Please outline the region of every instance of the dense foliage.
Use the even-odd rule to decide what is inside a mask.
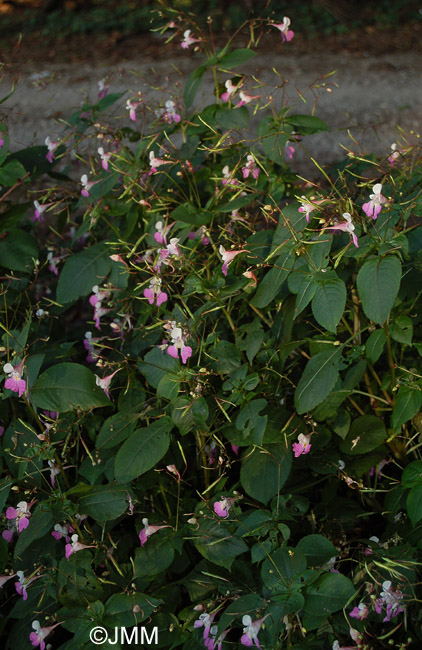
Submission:
[[[288,21],[250,23],[250,47],[236,50],[232,41],[220,51],[191,18],[170,11],[162,29],[203,61],[185,82],[183,96],[163,88],[161,104],[146,103],[140,95],[116,95],[102,79],[98,99],[70,116],[60,139],[47,137],[45,146],[10,152],[6,124],[0,125],[0,236],[2,357],[4,377],[0,407],[2,481],[0,487],[3,532],[0,541],[1,630],[8,649],[21,650],[50,643],[55,650],[91,649],[90,630],[100,625],[112,634],[115,627],[158,629],[158,647],[188,650],[256,646],[264,650],[417,647],[422,643],[419,576],[422,520],[421,394],[421,164],[419,147],[400,143],[381,161],[352,155],[319,184],[297,179],[287,163],[303,140],[329,127],[314,115],[296,114],[283,104],[282,87],[268,94],[241,71],[253,54],[255,39],[276,28],[288,48],[294,34]],[[194,110],[196,93],[207,75],[215,80],[215,102]]]

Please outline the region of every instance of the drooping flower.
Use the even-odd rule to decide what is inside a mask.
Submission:
[[[267,613],[263,618],[252,621],[251,615],[244,615],[242,619],[243,626],[244,624],[243,634],[241,638],[241,644],[247,647],[253,646],[254,644],[261,650],[261,648],[259,644],[258,635],[262,625],[268,615]]]
[[[0,578],[0,589],[3,588],[4,584],[10,580],[10,579],[14,578],[16,574],[13,574],[9,575],[1,575]]]
[[[74,528],[70,524],[66,524],[63,526],[60,524],[55,524],[53,530],[51,534],[56,540],[60,540],[61,538],[65,538],[65,540],[68,544],[70,541],[70,535],[74,532]]]
[[[228,268],[231,263],[235,258],[239,254],[249,251],[243,249],[235,251],[236,250],[226,251],[225,248],[220,244],[219,251],[223,261],[222,270],[223,275],[227,277]]]
[[[292,40],[294,36],[294,32],[289,29],[291,22],[288,17],[283,17],[283,23],[271,23],[271,25],[279,30],[281,34],[282,38],[282,42],[288,42]]]
[[[382,459],[379,463],[377,467],[377,479],[380,480],[382,476],[382,471],[385,466],[390,463],[390,461],[386,459]],[[376,468],[375,466],[372,466],[369,471],[370,478],[375,476]]]
[[[113,153],[109,152],[105,153],[103,147],[99,147],[97,151],[100,156],[102,162],[102,166],[105,171],[108,171],[109,167],[109,161]]]
[[[97,329],[101,329],[100,322],[101,317],[110,311],[110,310],[102,307],[102,301],[110,296],[110,291],[106,290],[100,290],[97,284],[92,288],[93,294],[89,297],[89,302],[94,308],[94,319],[95,325]]]
[[[18,594],[22,596],[23,600],[26,601],[28,597],[27,593],[27,589],[31,583],[38,579],[38,578],[42,576],[34,576],[30,578],[25,578],[23,571],[16,571],[16,577],[18,578],[18,582],[15,582],[15,588]]]
[[[71,542],[65,545],[65,556],[68,561],[72,554],[77,552],[86,548],[93,548],[93,545],[87,545],[83,544],[78,541],[78,534],[73,534],[71,538]]]
[[[163,114],[163,118],[168,124],[175,123],[179,123],[181,120],[181,116],[176,111],[176,107],[175,102],[171,100],[167,100],[165,103],[165,108]]]
[[[260,171],[259,167],[256,164],[254,157],[251,155],[247,155],[247,161],[246,165],[242,168],[242,174],[244,179],[247,179],[249,177],[250,173],[254,179],[258,179]]]
[[[399,159],[401,155],[401,151],[398,148],[398,147],[397,143],[392,143],[391,146],[391,153],[388,158],[389,163],[393,166],[394,166]]]
[[[58,147],[60,143],[51,141],[50,137],[48,135],[45,140],[45,145],[46,145],[48,149],[48,153],[46,155],[47,160],[52,164],[55,157],[54,154],[55,151]]]
[[[402,603],[403,597],[401,590],[392,588],[392,584],[390,580],[382,582],[382,586],[383,590],[380,594],[380,598],[377,599],[374,604],[375,611],[380,614],[385,605],[386,615],[382,622],[389,622],[392,618],[405,611],[405,607]]]
[[[181,47],[184,49],[189,49],[190,45],[194,44],[196,42],[200,42],[201,39],[198,39],[192,36],[191,35],[191,30],[186,30],[183,35],[183,39],[181,43]]]
[[[85,332],[85,337],[83,341],[83,344],[88,353],[86,359],[88,363],[94,363],[100,357],[100,352],[99,348],[95,344],[101,339],[93,337],[91,332]]]
[[[239,92],[240,101],[236,106],[236,108],[240,108],[242,106],[260,98],[261,98],[261,95],[250,95],[250,94],[243,91]]]
[[[230,79],[226,81],[224,85],[225,85],[226,91],[222,93],[221,98],[224,102],[228,102],[231,98],[237,91],[242,84],[232,84],[234,83]]]
[[[106,84],[106,79],[101,79],[98,83],[99,92],[98,93],[98,97],[99,99],[103,99],[108,93],[110,86],[109,84]]]
[[[221,181],[223,185],[235,186],[239,185],[239,181],[233,177],[233,172],[230,170],[228,165],[225,165],[222,170],[223,177],[222,181]]]
[[[228,498],[222,496],[220,500],[215,502],[213,507],[214,511],[219,517],[223,518],[227,518],[230,510],[233,504],[237,499],[236,497]]]
[[[161,220],[157,222],[156,221],[155,227],[156,231],[154,234],[154,238],[157,243],[163,244],[167,245],[167,241],[166,237],[169,231],[172,227],[174,224],[174,222],[171,224],[165,226]]]
[[[196,239],[199,235],[202,245],[206,246],[210,243],[210,239],[206,233],[206,226],[202,225],[197,231],[191,231],[188,235],[188,239],[192,240]]]
[[[197,628],[204,627],[203,636],[205,642],[208,639],[212,624],[213,621],[216,615],[218,610],[211,614],[204,612],[200,615],[198,619],[194,623],[194,628],[199,629]]]
[[[156,158],[154,150],[149,153],[149,164],[151,168],[151,172],[149,173],[153,173],[157,172],[157,168],[162,165],[169,164],[172,162],[157,157]]]
[[[157,306],[159,306],[167,301],[168,297],[166,293],[161,291],[161,286],[162,282],[161,278],[157,277],[153,277],[150,282],[149,287],[145,289],[143,293],[144,297],[148,299],[149,304],[152,305],[155,301]]]
[[[300,433],[298,436],[298,442],[293,443],[292,446],[295,458],[300,457],[298,456],[308,454],[311,448],[310,440],[312,435],[307,435]]]
[[[349,616],[360,620],[364,620],[368,616],[369,612],[369,610],[368,606],[364,603],[360,603],[359,605],[354,607],[349,614]]]
[[[12,507],[8,507],[5,514],[6,518],[8,520],[8,529],[2,532],[2,536],[6,541],[11,542],[15,531],[19,534],[29,526],[29,519],[31,515],[30,508],[33,504],[29,504],[24,501],[22,501],[17,504],[16,508]]]
[[[33,222],[37,221],[42,222],[45,220],[43,214],[50,206],[54,205],[54,203],[50,203],[42,205],[41,206],[37,200],[36,199],[33,203],[35,208],[35,211],[33,217],[32,215],[32,220]]]
[[[133,100],[127,99],[126,102],[126,108],[129,112],[129,116],[131,121],[136,121],[136,111],[139,105],[143,103],[141,99],[137,100]]]
[[[100,180],[94,181],[88,181],[88,177],[87,174],[83,174],[81,177],[80,181],[82,186],[81,193],[82,196],[87,197],[90,195],[90,191],[93,186],[99,182],[100,182]]]
[[[55,476],[57,476],[60,472],[60,470],[58,466],[55,462],[56,461],[48,460],[48,464],[50,469],[50,483],[54,490],[55,486]]]
[[[8,375],[5,381],[4,387],[14,392],[17,392],[19,397],[26,392],[26,381],[22,378],[24,361],[14,367],[10,363],[6,363],[3,368],[3,372]]]
[[[349,213],[343,213],[343,218],[346,219],[342,222],[338,222],[335,226],[325,227],[326,230],[337,230],[349,233],[355,246],[359,248],[358,240],[356,235],[354,231],[355,231],[355,227],[353,224],[351,216]]]
[[[54,253],[51,249],[48,253],[47,257],[48,265],[48,270],[57,276],[58,276],[58,270],[57,265],[61,258],[59,257],[54,256]]]
[[[110,399],[110,393],[109,389],[111,381],[115,374],[121,370],[123,368],[118,368],[118,369],[109,375],[102,378],[96,375],[96,385],[103,389],[107,397]]]
[[[291,142],[289,141],[287,141],[285,145],[284,151],[286,156],[287,156],[288,160],[292,160],[293,156],[295,152],[295,148]]]
[[[38,620],[32,622],[32,627],[34,631],[30,633],[29,637],[31,644],[35,647],[40,647],[40,650],[45,650],[46,646],[44,639],[48,637],[54,628],[58,626],[61,623],[56,623],[55,625],[46,627],[41,627]]]
[[[144,546],[150,536],[154,534],[165,527],[169,527],[169,525],[149,525],[147,517],[141,520],[144,526],[144,528],[140,530],[139,536],[141,546]]]
[[[222,646],[224,639],[230,630],[230,628],[224,630],[217,638],[218,626],[213,624],[210,629],[208,638],[204,640],[204,644],[207,650],[222,650]]]
[[[171,341],[170,345],[167,348],[167,353],[172,357],[177,359],[179,350],[183,365],[186,364],[188,358],[190,358],[192,354],[192,348],[186,345],[185,342],[186,335],[184,335],[181,327],[177,326],[176,321],[168,321],[164,327],[170,337]]]
[[[370,194],[369,198],[369,202],[363,204],[362,208],[366,215],[374,220],[376,220],[382,208],[382,205],[387,202],[387,198],[382,195],[382,183],[378,183],[373,186],[373,194]]]
[[[248,270],[241,274],[245,277],[251,280],[252,280],[252,284],[249,284],[249,286],[256,286],[258,281],[255,275],[252,271]]]
[[[301,196],[300,199],[301,205],[298,209],[299,212],[305,213],[307,222],[310,223],[310,216],[311,212],[318,208],[319,205],[325,201],[325,199],[316,200],[312,197],[308,200],[305,196]]]
[[[165,249],[160,249],[159,254],[159,259],[157,263],[154,268],[158,273],[162,264],[171,264],[168,258],[171,257],[176,257],[176,258],[180,256],[180,250],[178,246],[179,240],[178,238],[171,238]]]

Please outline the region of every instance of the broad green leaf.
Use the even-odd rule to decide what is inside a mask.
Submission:
[[[364,454],[375,449],[384,443],[387,437],[387,433],[384,423],[380,418],[370,415],[366,415],[356,418],[353,422],[351,428],[346,438],[340,443],[339,447],[340,451],[351,455]]]
[[[401,279],[402,271],[400,260],[395,256],[392,255],[387,257],[368,260],[362,267],[359,272],[357,278],[357,287],[359,296],[361,300],[364,313],[371,320],[381,325],[385,322],[394,304],[399,288]]]
[[[105,610],[101,622],[110,629],[117,627],[119,628],[124,627],[130,628],[149,617],[159,605],[161,601],[142,593],[133,592],[129,593],[112,594],[105,604]],[[130,631],[128,628],[128,634],[130,638]]]
[[[320,325],[329,331],[336,333],[337,326],[343,314],[346,301],[346,288],[344,282],[338,278],[330,278],[325,282],[318,282],[316,290],[312,302],[312,311],[315,318]]]
[[[203,557],[213,563],[223,567],[230,568],[235,558],[242,553],[248,550],[248,547],[242,538],[234,536],[228,526],[222,521],[216,521],[213,519],[201,519],[200,528],[195,534],[193,541],[196,548]]]
[[[322,576],[307,589],[304,608],[305,612],[312,615],[319,616],[323,615],[327,616],[342,609],[355,593],[355,589],[350,579],[339,573],[330,573]]]
[[[118,482],[127,482],[142,475],[156,465],[163,457],[167,451],[170,443],[170,438],[169,434],[174,425],[169,417],[165,416],[153,422],[149,427],[138,429],[129,437],[119,450],[116,457],[114,467],[115,477]]]
[[[404,487],[409,487],[422,486],[422,460],[418,460],[412,462],[405,468],[401,478],[401,482]]]
[[[232,626],[236,621],[240,623],[244,615],[250,615],[253,620],[255,615],[264,605],[264,599],[259,595],[254,593],[250,593],[240,597],[226,607],[220,617],[217,635]]]
[[[238,210],[249,205],[255,199],[255,194],[251,193],[246,196],[240,196],[230,201],[217,206],[214,209],[215,212],[231,212],[234,210]],[[248,249],[252,251],[253,249],[248,244]],[[266,232],[265,230],[261,232]]]
[[[88,493],[83,496],[79,499],[78,511],[87,514],[99,522],[111,521],[122,515],[128,509],[128,492],[126,486],[112,485],[105,485],[91,486]]]
[[[248,450],[242,462],[241,473],[240,477],[242,486],[247,494],[265,504],[281,490],[289,475],[292,463],[292,455],[290,450],[282,443],[268,445],[266,449],[258,449]]]
[[[419,386],[415,385],[414,387],[408,386],[401,386],[397,394],[397,396],[391,419],[391,425],[395,431],[399,431],[402,425],[414,417],[420,409],[422,405],[422,393]]]
[[[386,335],[384,329],[377,329],[370,335],[365,345],[365,350],[368,361],[372,364],[376,363],[383,351],[386,341]]]
[[[41,538],[50,533],[55,523],[51,511],[45,511],[37,510],[30,518],[28,527],[22,531],[18,538],[15,548],[14,553],[15,558],[21,557],[24,552],[32,542]]]
[[[200,226],[207,224],[212,220],[212,213],[201,207],[196,206],[191,203],[187,202],[180,205],[172,211],[171,218],[191,225]]]
[[[202,79],[206,68],[203,64],[189,74],[188,78],[187,78],[184,90],[184,101],[187,108],[191,106],[195,98],[197,92],[202,82]]]
[[[106,419],[103,423],[99,434],[96,440],[96,445],[97,449],[104,449],[113,448],[128,438],[134,431],[139,415],[138,413],[126,413],[118,413]]]
[[[397,318],[390,326],[390,331],[392,339],[400,343],[409,345],[412,343],[413,331],[413,327],[412,320],[408,316],[402,315]]]
[[[419,485],[412,488],[411,489],[407,498],[406,506],[408,515],[414,527],[422,518],[422,485]]]
[[[171,402],[175,400],[180,390],[180,382],[174,374],[170,373],[165,375],[161,378],[157,387],[157,395],[163,397]]]
[[[98,102],[97,107],[98,112],[101,112],[112,106],[115,103],[127,92],[125,91],[117,93],[109,93]]]
[[[86,367],[78,364],[70,363],[62,363],[51,367],[41,374],[31,389],[30,398],[33,405],[43,409],[60,412],[64,412],[78,409],[85,410],[112,404],[101,388],[96,385],[95,375]]]
[[[246,106],[243,106],[237,109],[233,109],[224,105],[225,106],[220,106],[216,112],[216,120],[218,125],[227,130],[242,128],[246,127],[249,122],[249,112]]]
[[[18,161],[28,173],[30,172],[31,181],[43,174],[51,172],[54,167],[56,160],[51,163],[47,160],[46,155],[48,151],[47,147],[43,145],[36,145],[38,146],[28,147],[19,151],[15,152],[9,156],[8,160]],[[64,147],[60,147],[56,152],[56,155],[64,151]]]
[[[172,564],[174,557],[174,544],[164,535],[164,531],[159,531],[149,538],[143,547],[136,549],[134,561],[134,578],[152,578],[166,570]],[[154,525],[151,521],[149,525]]]
[[[301,550],[286,547],[278,549],[271,554],[270,559],[268,558],[262,563],[261,576],[266,587],[275,591],[283,591],[286,589],[291,588],[296,577],[306,571],[307,565],[306,557]]]
[[[109,256],[110,252],[107,246],[103,244],[96,244],[79,253],[71,255],[66,261],[60,274],[57,286],[57,301],[62,304],[72,302],[92,292],[92,288],[96,285],[100,285],[111,270],[112,262]]]
[[[292,245],[289,244],[285,246],[284,251],[276,260],[273,267],[266,274],[263,279],[259,282],[257,290],[251,302],[256,308],[263,308],[268,306],[281,290],[282,285],[289,275],[293,267],[295,256]]]
[[[319,566],[323,565],[330,560],[330,559],[338,554],[338,552],[334,545],[326,538],[318,534],[312,534],[301,538],[296,547],[300,551],[305,555],[309,566]]]
[[[15,185],[16,182],[24,177],[26,173],[26,171],[22,164],[16,160],[9,160],[9,162],[4,163],[0,168],[0,186],[4,186],[9,187]]]
[[[322,120],[314,116],[310,115],[294,114],[296,115],[289,115],[286,119],[287,123],[294,127],[294,131],[302,135],[308,135],[330,130],[329,126]]]
[[[143,361],[138,361],[138,367],[140,371],[145,377],[148,382],[153,388],[157,388],[163,376],[164,377],[174,373],[175,380],[176,378],[176,373],[179,369],[179,362],[168,354],[157,348],[152,348],[145,356]]]
[[[261,399],[252,400],[242,407],[236,419],[236,428],[240,431],[245,439],[251,438],[249,444],[262,444],[268,417],[267,415],[263,416],[258,413],[268,405],[267,400]]]
[[[38,249],[36,239],[30,234],[22,230],[12,229],[6,233],[6,236],[0,239],[0,266],[15,271],[31,272],[34,268],[34,263],[38,256]]]
[[[295,312],[295,318],[301,313],[313,298],[317,289],[317,284],[314,280],[313,276],[309,274],[301,274],[297,278],[294,284],[294,288],[298,290],[289,289],[295,293],[297,293]],[[290,274],[289,282],[293,275],[294,274]]]
[[[245,63],[255,57],[256,53],[250,49],[246,48],[240,48],[233,51],[225,55],[220,59],[219,66],[227,70],[230,70],[236,67]]]
[[[319,353],[312,357],[307,364],[295,391],[294,400],[295,405],[298,415],[311,410],[320,404],[329,394],[333,388],[338,378],[339,372],[338,368],[342,350],[337,347]]]

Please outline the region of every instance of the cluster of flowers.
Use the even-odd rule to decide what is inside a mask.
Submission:
[[[217,636],[218,632],[218,626],[213,624],[214,619],[219,611],[218,609],[213,613],[202,612],[194,624],[195,629],[203,627],[203,637],[204,645],[207,650],[222,650],[222,646],[224,639],[231,630],[231,628],[226,629]],[[251,616],[247,614],[242,617],[243,633],[240,639],[241,644],[248,648],[254,645],[261,650],[259,642],[258,635],[264,622],[268,616],[268,614],[261,618],[253,620]],[[204,608],[201,604],[193,608],[197,611],[202,611]]]

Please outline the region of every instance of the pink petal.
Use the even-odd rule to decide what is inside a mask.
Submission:
[[[191,357],[192,353],[192,348],[188,346],[184,346],[181,351],[181,356],[183,364],[186,364],[187,359]]]
[[[18,532],[20,533],[29,526],[29,519],[26,517],[22,517],[19,519],[18,528]]]
[[[173,345],[167,348],[167,353],[174,358],[178,358],[178,352],[177,348]]]
[[[16,519],[18,515],[18,514],[17,510],[13,507],[8,507],[5,514],[7,519]]]
[[[14,534],[12,530],[4,530],[2,533],[2,538],[6,540],[7,542],[11,543],[13,540],[13,536]]]
[[[155,295],[153,291],[149,288],[146,288],[143,293],[144,297],[148,299],[149,304],[151,305],[153,304],[155,299]]]
[[[140,540],[141,546],[144,546],[148,538],[145,528],[141,530],[139,534],[139,538]]]
[[[164,292],[160,292],[157,297],[157,306],[159,306],[165,302],[167,301],[168,297],[166,293]]]

